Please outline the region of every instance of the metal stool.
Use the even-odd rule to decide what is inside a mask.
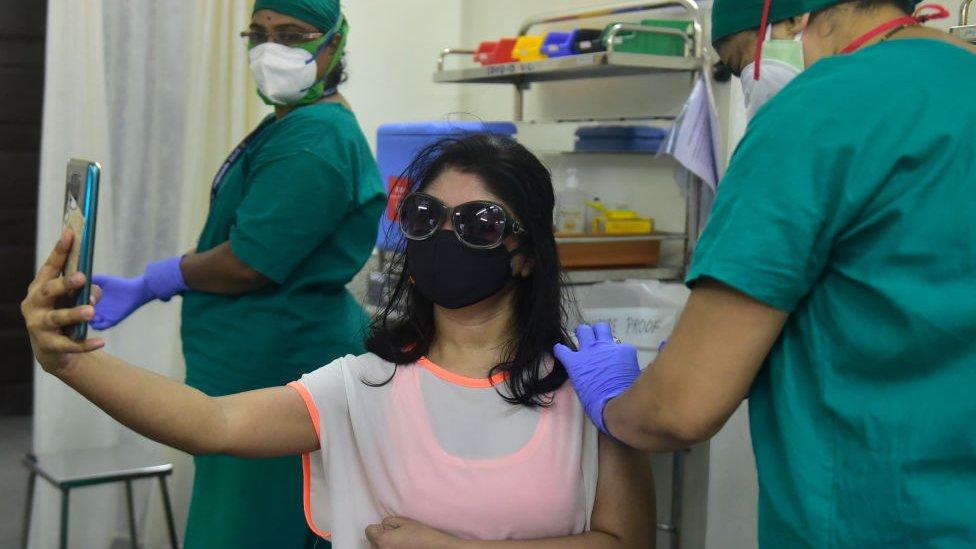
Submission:
[[[172,549],[178,549],[175,527],[166,479],[173,471],[172,464],[158,459],[144,449],[132,447],[112,447],[113,448],[76,451],[62,454],[40,455],[27,454],[22,462],[29,470],[27,499],[22,534],[22,545],[26,549],[28,542],[36,477],[39,476],[61,491],[60,548],[67,549],[70,491],[76,488],[119,482],[125,483],[131,545],[134,549],[138,547],[132,492],[132,480],[157,477],[162,495]]]

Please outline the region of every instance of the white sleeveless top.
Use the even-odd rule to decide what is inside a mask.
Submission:
[[[370,548],[364,534],[365,527],[391,515],[406,517],[462,538],[486,540],[531,539],[579,534],[588,529],[595,498],[598,471],[596,430],[587,419],[569,381],[555,392],[552,407],[534,408],[507,403],[496,390],[506,390],[503,378],[471,379],[451,373],[425,359],[397,369],[391,382],[378,388],[365,384],[387,381],[396,367],[372,354],[344,357],[290,384],[304,399],[320,440],[320,450],[303,456],[305,515],[312,530],[339,548]]]

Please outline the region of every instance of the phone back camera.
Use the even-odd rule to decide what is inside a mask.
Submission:
[[[77,200],[79,198],[81,187],[81,178],[79,174],[72,174],[69,182],[68,189],[71,196]]]

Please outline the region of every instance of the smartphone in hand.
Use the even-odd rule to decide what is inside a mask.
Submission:
[[[68,162],[66,174],[66,185],[62,225],[62,230],[69,230],[74,233],[72,248],[62,274],[69,276],[80,271],[86,275],[86,283],[78,293],[74,301],[74,307],[89,304],[91,297],[91,282],[99,185],[101,166],[95,162],[77,159],[72,159]],[[73,339],[80,341],[87,337],[87,322],[72,327],[71,334]]]

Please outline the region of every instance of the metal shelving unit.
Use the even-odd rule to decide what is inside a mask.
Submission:
[[[641,12],[670,7],[682,7],[693,22],[690,34],[671,28],[618,23],[609,28],[607,51],[547,59],[539,61],[446,69],[447,59],[453,56],[474,56],[475,50],[463,48],[447,48],[440,53],[433,79],[436,83],[455,84],[498,84],[513,85],[515,92],[513,119],[517,122],[525,122],[524,95],[533,83],[581,80],[635,75],[684,74],[689,76],[689,96],[695,83],[702,74],[711,74],[712,62],[705,52],[705,42],[700,8],[695,0],[650,0],[634,1],[580,11],[568,11],[541,15],[527,19],[517,32],[517,36],[525,36],[535,26]],[[655,240],[680,240],[685,242],[682,265],[678,267],[582,270],[566,270],[571,284],[587,284],[615,280],[640,279],[681,280],[687,271],[697,234],[700,195],[698,180],[689,185],[686,201],[685,232],[656,235]],[[683,56],[647,55],[615,51],[616,37],[623,32],[634,33],[664,33],[679,36],[684,40],[685,47]],[[672,473],[671,512],[668,521],[655,524],[657,529],[670,535],[671,549],[680,548],[685,451],[673,453]],[[613,153],[568,152],[564,154],[604,155]],[[645,120],[649,117],[620,118],[621,122]],[[616,153],[651,157],[648,153]],[[572,238],[557,239],[568,243]],[[648,239],[647,235],[632,238]],[[555,122],[582,122],[586,120]]]
[[[976,25],[970,22],[973,9],[974,0],[966,0],[960,5],[959,26],[951,27],[950,33],[959,38],[970,42],[976,44]]]
[[[557,243],[590,243],[613,242],[640,241],[654,241],[685,240],[686,235],[683,233],[657,232],[652,234],[642,235],[633,235],[600,237],[586,236],[562,236],[556,238]]]
[[[639,280],[654,279],[668,281],[680,281],[682,273],[680,268],[656,267],[654,268],[630,268],[608,269],[583,269],[567,270],[566,274],[570,284],[592,284],[606,281],[610,276],[614,280],[624,280],[635,279]]]
[[[525,63],[512,63],[440,71],[433,76],[436,83],[491,83],[524,84],[582,79],[693,71],[697,68],[695,60],[682,57],[649,55],[615,52],[599,52],[561,57]],[[445,56],[458,54],[471,55],[473,50],[446,49],[442,52],[439,64],[443,65]],[[625,26],[629,28],[639,26]]]

